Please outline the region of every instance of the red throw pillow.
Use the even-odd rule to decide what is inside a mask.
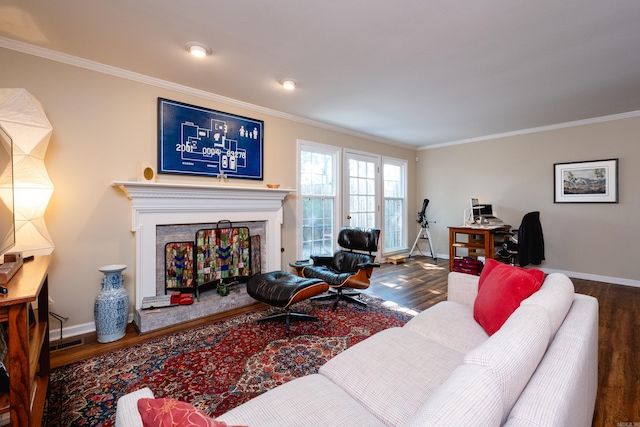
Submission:
[[[479,280],[478,293],[474,305],[474,318],[489,335],[493,335],[504,323],[508,318],[520,305],[521,301],[530,296],[540,288],[544,279],[544,272],[536,269],[528,269],[507,265],[491,259],[487,259]]]
[[[142,398],[137,401],[138,410],[141,416],[144,427],[227,427],[226,423],[214,420],[205,413],[186,402],[170,399],[160,398],[156,399],[150,398]]]

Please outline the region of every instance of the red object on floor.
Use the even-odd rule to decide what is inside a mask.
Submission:
[[[188,305],[193,304],[193,299],[192,295],[188,294],[182,294],[180,297],[179,304],[182,305]]]
[[[474,275],[480,275],[482,271],[484,264],[480,261],[476,259],[468,257],[461,258],[457,256],[454,261],[453,271],[458,272]]]
[[[179,304],[181,297],[181,293],[179,292],[173,292],[171,295],[170,303],[173,305],[175,304]]]

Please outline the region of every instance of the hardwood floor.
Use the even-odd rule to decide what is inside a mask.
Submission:
[[[572,279],[577,292],[596,297],[599,302],[598,391],[593,426],[629,426],[633,427],[640,426],[640,304],[640,288],[578,279]]]
[[[375,270],[371,279],[371,286],[365,291],[386,300],[395,302],[400,305],[421,311],[447,299],[447,280],[449,261],[440,259],[436,264],[430,257],[416,257],[408,262],[396,265],[388,263],[382,264],[380,268]]]
[[[576,279],[572,279],[577,292],[597,297],[600,306],[599,329],[599,359],[598,392],[593,423],[593,427],[610,426],[615,427],[640,425],[640,400],[636,397],[640,391],[640,327],[640,288]],[[429,257],[418,256],[401,265],[384,264],[374,272],[371,287],[365,292],[413,309],[423,310],[447,298],[448,260],[440,260],[436,263]],[[173,332],[171,329],[139,336],[133,327],[129,327],[126,337],[109,345],[95,342],[95,334],[85,337],[85,345],[78,347],[56,351],[51,354],[51,368],[58,367]],[[173,330],[194,327],[247,311],[254,310],[263,305],[257,304],[232,312],[199,320],[186,325],[181,325]]]

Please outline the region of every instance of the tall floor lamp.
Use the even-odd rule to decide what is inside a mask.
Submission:
[[[53,253],[54,245],[44,220],[44,214],[54,189],[44,163],[44,158],[52,132],[52,127],[39,101],[24,88],[0,88],[0,123],[13,140],[14,194],[16,233],[16,245],[12,250],[23,252],[23,256],[36,255],[47,255]]]

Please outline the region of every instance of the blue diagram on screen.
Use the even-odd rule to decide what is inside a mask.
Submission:
[[[256,120],[160,99],[160,146],[159,173],[181,173],[254,179],[262,179],[263,121]]]
[[[247,150],[239,147],[237,140],[227,138],[227,122],[219,120],[211,119],[211,128],[203,128],[191,122],[185,122],[181,124],[181,159],[208,164],[208,167],[216,168],[220,172],[235,174],[239,169],[247,167]],[[250,139],[257,138],[258,130],[248,131],[241,127],[240,135]]]

